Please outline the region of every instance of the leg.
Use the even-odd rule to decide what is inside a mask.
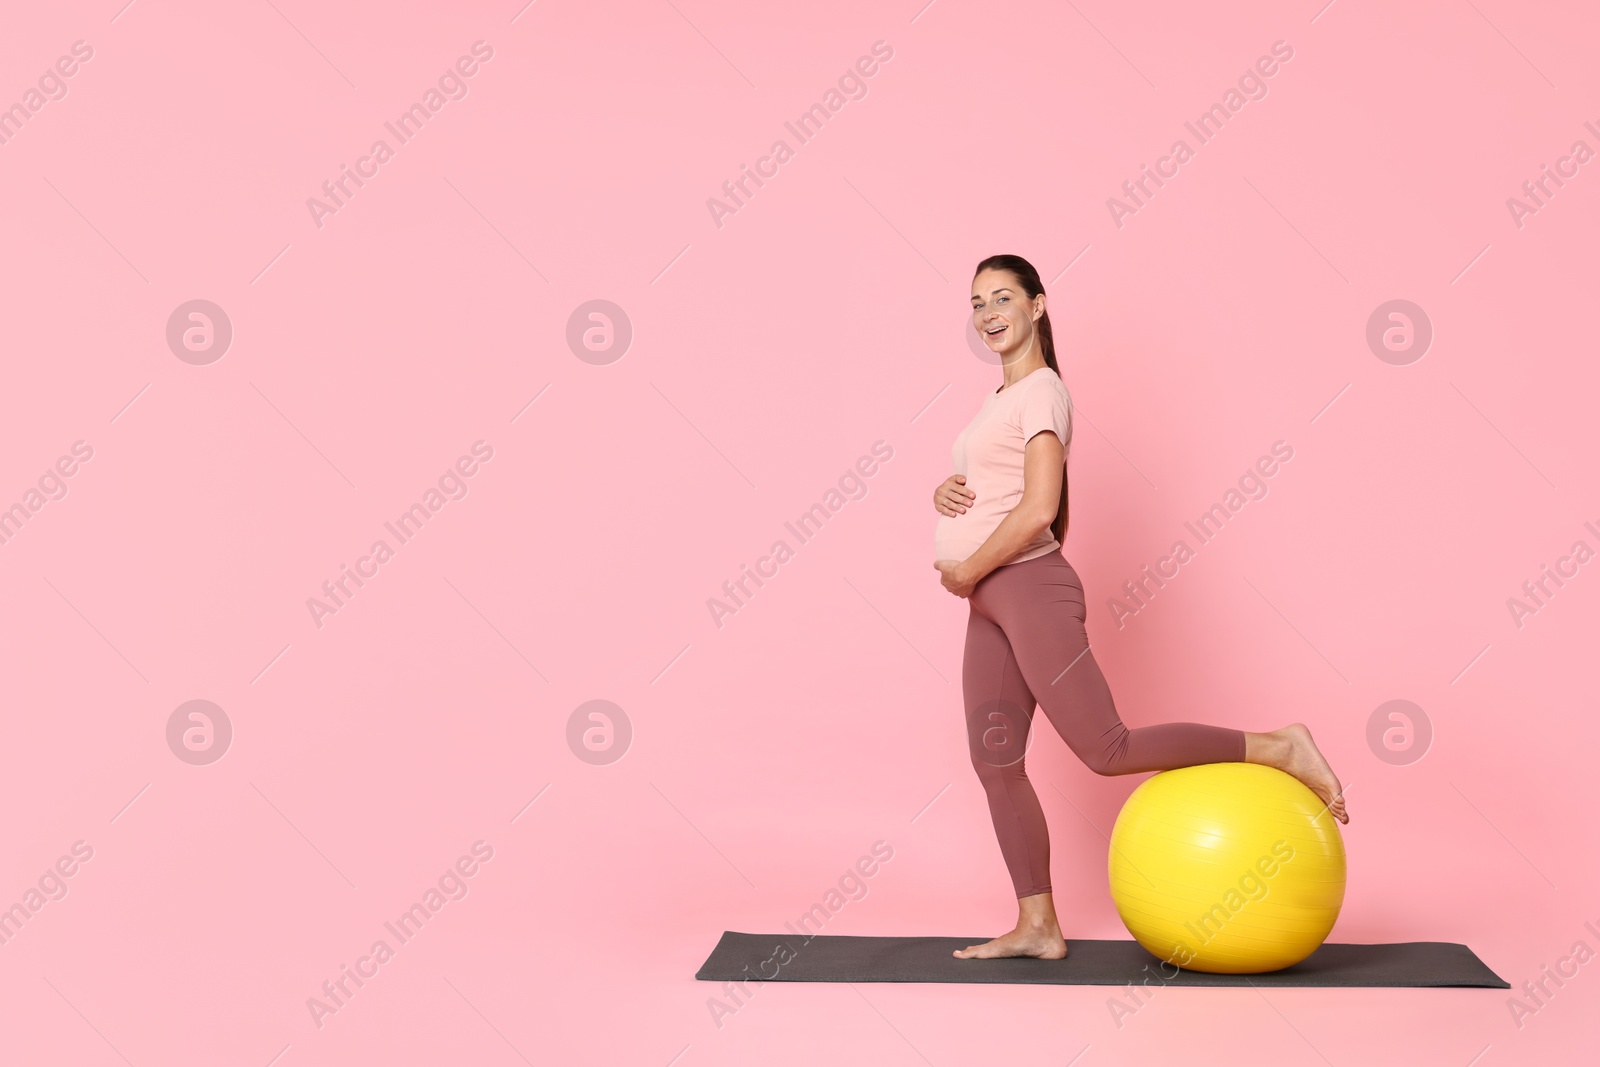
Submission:
[[[1021,675],[1006,636],[997,624],[970,609],[962,677],[970,760],[986,793],[999,846],[1019,898],[1051,891],[1048,830],[1040,803],[1025,770],[1025,756],[1036,702]]]
[[[1048,831],[1041,806],[1025,771],[1024,760],[1035,702],[1024,681],[1004,634],[996,624],[971,607],[963,668],[963,688],[971,763],[984,787],[1000,848],[1018,896],[1020,914],[1015,929],[991,941],[953,952],[957,958],[990,958],[1015,955],[1058,960],[1067,954],[1050,892]]]
[[[1009,640],[1021,671],[1053,726],[1076,755],[1098,775],[1120,775],[1209,763],[1246,761],[1246,737],[1242,730],[1195,723],[1168,723],[1130,729],[1119,719],[1109,687],[1088,646],[1083,589],[1074,569],[1056,552],[993,572],[1005,578],[984,591],[986,608],[1000,624]]]
[[[1340,784],[1303,723],[1265,734],[1195,723],[1170,723],[1130,729],[1121,722],[1105,679],[1087,645],[1085,600],[1080,580],[1068,562],[1056,552],[1021,563],[1004,566],[986,578],[972,596],[1006,633],[1022,673],[1046,715],[1071,749],[1097,774],[1117,775],[1219,762],[1248,762],[1264,764],[1289,773],[1312,789],[1340,822],[1349,822]]]

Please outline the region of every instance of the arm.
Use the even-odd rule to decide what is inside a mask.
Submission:
[[[960,582],[973,585],[1018,554],[1042,531],[1050,526],[1059,507],[1065,460],[1065,450],[1059,437],[1051,430],[1036,432],[1026,443],[1024,457],[1024,485],[1022,498],[979,548],[956,568],[955,577]]]

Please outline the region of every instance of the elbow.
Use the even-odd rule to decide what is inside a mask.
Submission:
[[[1056,509],[1052,507],[1049,511],[1039,508],[1034,508],[1027,513],[1026,522],[1031,536],[1036,536],[1048,530],[1056,519]]]

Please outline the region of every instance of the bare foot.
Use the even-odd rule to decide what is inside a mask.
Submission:
[[[1328,805],[1329,812],[1342,823],[1349,822],[1340,782],[1316,745],[1307,727],[1300,723],[1295,723],[1274,733],[1288,742],[1288,750],[1277,767],[1301,781]]]
[[[1019,926],[1011,931],[985,943],[954,951],[952,956],[965,959],[982,958],[1027,957],[1043,959],[1062,959],[1068,954],[1068,950],[1058,926],[1051,924],[1047,926]]]

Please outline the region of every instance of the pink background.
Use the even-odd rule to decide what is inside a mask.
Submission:
[[[1000,375],[967,345],[972,266],[996,251],[1028,256],[1044,276],[1075,425],[1068,556],[1087,583],[1093,647],[1130,725],[1191,718],[1256,730],[1306,721],[1348,785],[1350,883],[1334,941],[1460,940],[1517,987],[1600,926],[1591,803],[1598,564],[1590,563],[1519,629],[1505,603],[1600,522],[1593,430],[1596,161],[1518,228],[1505,203],[1600,121],[1596,15],[1580,3],[981,4],[487,3],[109,2],[16,5],[0,38],[0,102],[18,101],[80,39],[94,54],[1,148],[5,386],[0,392],[0,507],[20,503],[77,440],[94,454],[0,549],[6,748],[0,904],[19,902],[78,840],[94,852],[0,949],[0,1062],[98,1065],[964,1063],[1551,1063],[1591,1059],[1600,967],[1586,967],[1519,1028],[1498,990],[1167,990],[1117,1027],[1101,987],[768,984],[718,1028],[694,972],[723,930],[774,931],[806,910],[878,839],[894,854],[824,932],[991,937],[1011,925],[1015,905],[963,735],[959,680],[966,610],[932,570],[933,487],[949,473],[949,444]],[[1106,890],[1104,835],[1138,780],[1089,774],[1041,719],[1029,766],[1052,827],[1057,904],[1070,937],[1125,937]],[[1106,603],[1279,439],[1295,456],[1144,610],[1119,629]],[[494,57],[320,229],[305,205],[479,39]],[[1120,229],[1105,205],[1281,39],[1295,50],[1252,101]],[[706,604],[881,439],[894,456],[738,613],[715,626]],[[314,624],[306,604],[481,439],[494,457],[334,615]],[[480,839],[494,856],[320,1028],[306,1005]],[[1368,316],[1394,298],[1423,307],[1436,334],[1421,360],[1393,366],[1366,345]],[[1425,757],[1393,765],[1367,746],[1367,718],[1388,699],[1415,701],[1435,731]],[[194,366],[167,347],[167,319],[193,298],[219,304],[235,333],[222,359]],[[173,709],[196,698],[221,706],[234,732],[223,759],[194,766],[167,747]],[[624,759],[592,766],[567,746],[568,718],[596,698],[618,704],[633,728]],[[573,311],[598,298],[621,307],[634,332],[625,355],[601,366],[577,357],[565,338]],[[881,39],[894,53],[809,144],[784,129]],[[781,137],[795,155],[719,229],[705,204]]]

